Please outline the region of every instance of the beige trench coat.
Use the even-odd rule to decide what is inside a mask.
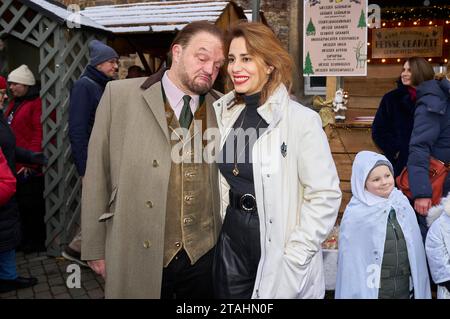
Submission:
[[[88,150],[87,171],[83,182],[82,203],[82,259],[87,260],[106,259],[106,271],[105,298],[160,298],[162,277],[166,202],[171,164],[171,149],[161,90],[161,83],[157,82],[145,90],[140,88],[143,78],[108,82],[98,108]],[[214,230],[217,236],[220,230],[220,206],[218,190],[217,167],[210,169],[210,178],[215,214]],[[211,106],[215,99],[211,94],[206,95],[208,127],[217,127],[216,119]]]

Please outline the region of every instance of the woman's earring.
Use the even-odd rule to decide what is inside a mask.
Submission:
[[[273,66],[269,66],[268,70],[267,71],[268,76],[269,75],[273,72],[274,68]]]

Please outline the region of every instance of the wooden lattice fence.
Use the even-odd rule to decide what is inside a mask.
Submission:
[[[14,37],[38,48],[40,56],[38,70],[41,87],[40,95],[43,103],[42,107],[43,143],[44,152],[49,159],[48,165],[45,169],[45,189],[44,196],[46,204],[46,211],[45,220],[47,227],[47,237],[46,244],[48,254],[54,256],[60,255],[61,248],[70,241],[79,226],[81,187],[81,182],[71,158],[71,150],[68,135],[68,110],[70,89],[74,81],[78,79],[88,62],[88,42],[95,37],[102,40],[103,35],[82,27],[69,28],[66,24],[31,8],[24,2],[16,0],[1,0],[0,5],[0,38]]]

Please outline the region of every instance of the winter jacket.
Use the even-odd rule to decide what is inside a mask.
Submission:
[[[414,199],[419,198],[432,198],[432,191],[428,171],[430,156],[447,163],[450,163],[450,80],[444,79],[440,81],[436,80],[426,81],[417,87],[417,105],[415,114],[414,125],[410,143],[408,163],[409,181],[412,194]],[[444,190],[443,194],[447,194],[450,189],[450,173],[444,185]]]
[[[409,144],[413,127],[415,107],[415,103],[411,98],[408,88],[399,81],[398,88],[389,92],[383,96],[373,122],[372,127],[372,136],[373,140],[392,164],[394,168],[394,175],[398,176],[406,165],[409,153]]]
[[[19,213],[15,197],[12,197],[9,202],[2,206],[0,206],[0,252],[8,251],[15,248],[19,244],[21,236],[20,231]],[[14,134],[0,111],[0,146],[11,171],[15,173],[16,143]]]
[[[450,195],[442,202],[442,204],[431,208],[428,213],[427,219],[427,223],[430,228],[427,234],[425,246],[431,275],[435,283],[438,284],[438,299],[450,299]]]
[[[325,291],[321,243],[325,240],[335,223],[341,200],[341,192],[339,188],[339,181],[326,136],[323,130],[319,116],[313,111],[291,100],[284,85],[280,85],[268,99],[257,111],[269,126],[254,144],[252,150],[254,185],[260,225],[260,234],[261,256],[258,267],[252,298],[323,298]],[[229,108],[235,99],[235,92],[232,91],[214,103],[219,129],[221,133],[221,148],[223,147],[230,131],[245,106],[241,104]],[[229,186],[224,177],[219,174],[222,198],[221,203],[221,211],[224,218],[229,202],[228,192]]]
[[[396,217],[395,209],[391,209],[387,219],[385,244],[382,261],[380,280],[380,286],[378,294],[378,299],[410,299],[410,278],[411,274],[408,255],[406,240],[401,227]]]
[[[0,206],[0,252],[1,252],[13,249],[17,246],[20,241],[20,230],[19,213],[17,203],[14,195],[7,204]],[[16,141],[15,136],[3,115],[3,114],[0,110],[0,147],[11,171],[15,174],[16,161],[28,164],[33,163],[32,152],[18,147],[16,147]]]
[[[72,154],[73,159],[79,175],[84,177],[86,166],[88,143],[94,123],[96,110],[106,85],[112,79],[89,64],[80,79],[75,82],[70,94],[69,117],[69,136],[71,144]]]
[[[12,99],[4,115],[6,117],[15,136],[17,146],[35,152],[42,152],[42,145],[43,133],[41,121],[42,109],[42,102],[39,96],[39,89],[37,86],[29,87],[28,93],[23,97]],[[16,164],[16,171],[19,171],[24,165],[20,164]]]
[[[8,203],[11,198],[16,192],[16,179],[9,166],[3,153],[0,148],[0,207]]]

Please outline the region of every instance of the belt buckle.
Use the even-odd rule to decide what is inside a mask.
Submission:
[[[246,212],[254,212],[256,209],[256,197],[251,194],[245,194],[241,196],[239,203],[241,207],[241,209],[245,211]]]

